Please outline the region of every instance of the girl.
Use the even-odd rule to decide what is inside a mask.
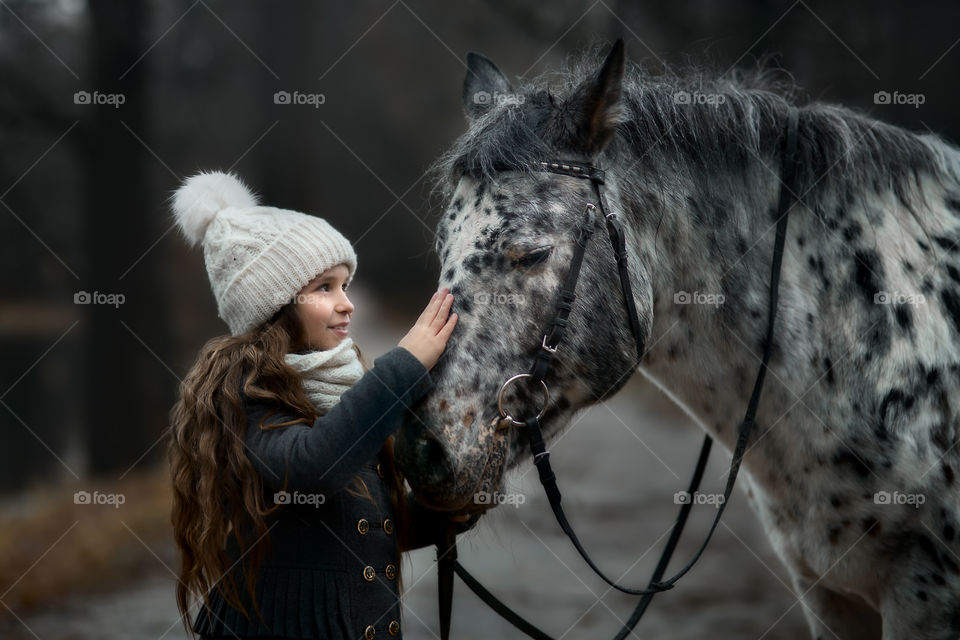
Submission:
[[[447,289],[437,292],[398,346],[375,360],[373,369],[366,370],[348,331],[354,307],[345,294],[356,269],[356,255],[348,240],[322,219],[301,213],[262,206],[234,175],[207,172],[188,179],[173,197],[175,220],[190,243],[203,245],[206,268],[221,316],[232,334],[208,341],[180,387],[180,396],[171,413],[172,431],[169,453],[174,494],[172,520],[181,563],[176,598],[187,629],[204,637],[343,638],[401,637],[399,552],[432,544],[451,519],[460,533],[472,527],[478,516],[449,516],[427,509],[406,491],[393,459],[393,435],[407,409],[433,387],[429,372],[441,355],[457,321]],[[186,617],[194,600],[203,603],[191,626]]]

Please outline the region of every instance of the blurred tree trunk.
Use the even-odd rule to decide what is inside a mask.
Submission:
[[[85,441],[91,474],[122,473],[143,456],[160,435],[167,422],[168,400],[162,390],[171,388],[168,371],[160,360],[169,352],[165,338],[168,305],[156,273],[161,263],[159,247],[132,266],[159,239],[165,227],[158,211],[161,199],[154,196],[143,164],[148,152],[132,133],[146,141],[145,91],[149,57],[137,62],[148,48],[144,38],[146,3],[90,0],[90,92],[123,94],[126,100],[120,108],[92,105],[82,121],[84,138],[91,151],[84,166],[86,195],[85,214],[87,219],[85,245],[88,262],[83,275],[88,289],[109,293],[123,293],[126,299],[121,307],[99,304],[86,305],[83,325],[85,346],[84,371],[77,372],[83,393]]]

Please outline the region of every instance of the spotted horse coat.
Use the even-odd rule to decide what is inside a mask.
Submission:
[[[780,188],[792,188],[797,196],[788,227],[770,369],[743,465],[742,486],[791,577],[814,638],[960,638],[960,393],[960,167],[958,149],[933,135],[918,135],[837,105],[799,102],[762,72],[723,78],[698,70],[652,76],[626,60],[620,43],[603,59],[587,54],[564,70],[515,88],[490,60],[470,54],[463,96],[470,127],[436,163],[436,175],[449,203],[437,225],[436,248],[442,265],[439,285],[451,287],[460,321],[432,374],[436,387],[399,431],[397,456],[420,499],[439,507],[464,507],[479,492],[501,489],[505,469],[528,459],[519,430],[499,417],[495,395],[507,376],[529,369],[573,251],[573,230],[592,194],[588,181],[524,169],[533,161],[557,159],[598,163],[606,169],[608,203],[624,226],[645,351],[639,370],[679,402],[704,430],[732,450],[764,346],[777,201]],[[578,411],[616,394],[634,371],[635,346],[628,326],[611,249],[601,229],[588,247],[567,332],[547,379],[552,394],[542,421],[550,439],[570,424]],[[786,116],[799,108],[799,170],[793,185],[781,185],[779,163]],[[541,395],[515,384],[504,398],[517,416],[540,408]]]

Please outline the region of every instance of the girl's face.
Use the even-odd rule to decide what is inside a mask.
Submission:
[[[326,350],[337,346],[348,334],[348,327],[354,307],[346,296],[347,280],[349,273],[347,265],[341,264],[327,270],[316,277],[299,292],[294,309],[305,330],[308,344],[311,349]]]

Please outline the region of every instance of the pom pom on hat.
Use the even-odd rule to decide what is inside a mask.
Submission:
[[[214,171],[200,173],[186,180],[180,188],[174,193],[172,207],[175,219],[185,237],[192,246],[196,246],[202,241],[207,228],[217,214],[222,210],[229,208],[249,208],[257,206],[257,198],[239,178],[232,174]]]

